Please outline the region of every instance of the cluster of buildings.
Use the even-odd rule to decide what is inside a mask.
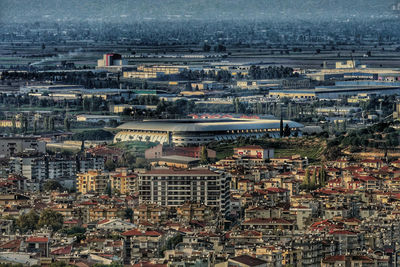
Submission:
[[[361,106],[370,101],[373,95],[397,92],[400,86],[397,82],[397,70],[376,73],[355,61],[337,63],[335,69],[324,68],[320,72],[304,73],[311,80],[333,80],[334,85],[310,87],[311,81],[250,80],[251,66],[224,64],[201,68],[184,65],[141,65],[131,68],[120,54],[106,54],[98,62],[97,70],[122,74],[122,79],[136,79],[160,82],[179,90],[88,89],[72,85],[22,86],[19,93],[37,97],[41,100],[70,101],[100,98],[109,109],[72,115],[75,125],[113,124],[116,132],[113,140],[93,140],[89,149],[84,141],[67,141],[78,149],[78,153],[49,153],[46,148],[57,148],[55,133],[39,137],[0,136],[0,262],[28,265],[48,265],[55,261],[80,266],[120,264],[138,266],[357,266],[396,266],[400,249],[400,161],[369,156],[358,160],[346,158],[315,163],[300,155],[279,156],[273,148],[256,145],[235,146],[223,157],[206,145],[218,143],[230,147],[233,142],[259,138],[298,137],[313,126],[314,117],[324,117],[335,122],[364,116]],[[151,115],[162,118],[168,110],[154,115],[165,103],[184,99],[191,100],[195,106],[233,106],[237,114],[187,112],[178,119],[151,119]],[[26,231],[21,226],[21,218],[33,211],[39,213],[49,209],[63,216],[62,228],[56,234],[47,227]],[[181,82],[179,74],[194,71],[204,74],[211,70],[226,71],[234,79],[228,83],[215,79]],[[336,99],[345,95],[349,97],[338,105],[312,107],[300,104],[319,99]],[[21,128],[21,121],[1,120],[0,127]],[[290,119],[300,114],[312,116],[307,126]],[[139,153],[134,146],[123,149],[124,145],[135,142],[148,145]],[[127,121],[128,116],[147,115],[149,119]],[[397,103],[393,117],[400,117],[400,105]],[[368,120],[379,119],[379,112]],[[282,119],[284,108],[288,119]],[[136,164],[141,156],[144,164]],[[72,133],[65,133],[67,139]]]
[[[6,157],[10,169],[2,173],[0,192],[0,258],[1,262],[45,265],[59,260],[75,266],[116,263],[138,266],[184,266],[189,264],[203,266],[394,266],[400,243],[400,160],[387,161],[379,158],[366,158],[362,160],[339,159],[316,164],[298,155],[276,157],[274,149],[255,145],[235,147],[232,155],[209,164],[197,162],[190,166],[183,166],[179,159],[215,158],[215,151],[199,147],[173,147],[158,145],[144,151],[146,159],[164,163],[135,169],[119,168],[109,171],[104,168],[105,157],[112,158],[112,153],[103,146],[86,150],[85,157],[71,158],[43,155],[25,157],[24,153]],[[18,232],[18,218],[32,210],[40,213],[47,208],[64,216],[62,229],[56,234],[45,228],[25,233]],[[74,180],[68,192],[44,189],[40,186],[46,181],[62,181],[64,176]],[[40,181],[37,187],[31,185],[36,179]],[[115,157],[124,157],[116,152]]]

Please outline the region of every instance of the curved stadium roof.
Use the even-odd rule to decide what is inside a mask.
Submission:
[[[159,131],[182,132],[209,132],[216,131],[239,130],[264,129],[276,129],[280,128],[280,120],[252,119],[229,119],[207,120],[194,120],[182,119],[180,120],[158,120],[134,121],[125,123],[117,127],[117,129],[124,130],[144,130]],[[304,127],[302,124],[284,119],[283,123],[284,125],[288,124],[290,128],[300,128]]]

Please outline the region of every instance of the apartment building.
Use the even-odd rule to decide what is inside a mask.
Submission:
[[[46,152],[45,147],[45,142],[41,141],[40,142],[37,138],[29,137],[1,137],[0,140],[0,158],[7,158],[15,155],[19,153],[33,151],[40,153],[44,153]]]
[[[176,207],[183,205],[187,201],[195,201],[211,207],[219,208],[224,215],[228,214],[229,210],[229,177],[224,173],[219,173],[206,169],[184,170],[162,169],[155,169],[139,174],[139,203],[155,203],[163,206]]]
[[[134,195],[138,190],[137,175],[126,168],[117,168],[115,172],[114,173],[110,175],[111,186],[113,190],[117,191],[121,194],[126,195]]]
[[[81,173],[77,174],[77,191],[83,194],[86,194],[92,192],[100,193],[104,193],[106,190],[109,180],[109,175],[97,170],[92,170],[85,173]]]

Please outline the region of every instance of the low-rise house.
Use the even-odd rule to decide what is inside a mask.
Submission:
[[[246,255],[242,255],[240,256],[239,256],[228,259],[228,261],[222,263],[216,264],[216,267],[228,267],[232,266],[243,267],[267,267],[267,261]]]
[[[137,226],[135,224],[119,219],[110,219],[112,220],[104,219],[106,220],[102,220],[97,223],[97,229],[111,231],[119,231],[123,232],[134,228]]]

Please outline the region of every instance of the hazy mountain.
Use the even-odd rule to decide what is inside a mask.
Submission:
[[[10,21],[17,22],[48,20],[48,21],[67,20],[94,20],[112,22],[127,22],[145,19],[173,20],[186,19],[218,20],[227,19],[291,19],[296,18],[309,20],[314,19],[342,19],[348,17],[361,17],[378,16],[383,14],[390,13],[390,8],[395,0],[195,0],[76,0],[0,0],[0,22],[6,22]]]

